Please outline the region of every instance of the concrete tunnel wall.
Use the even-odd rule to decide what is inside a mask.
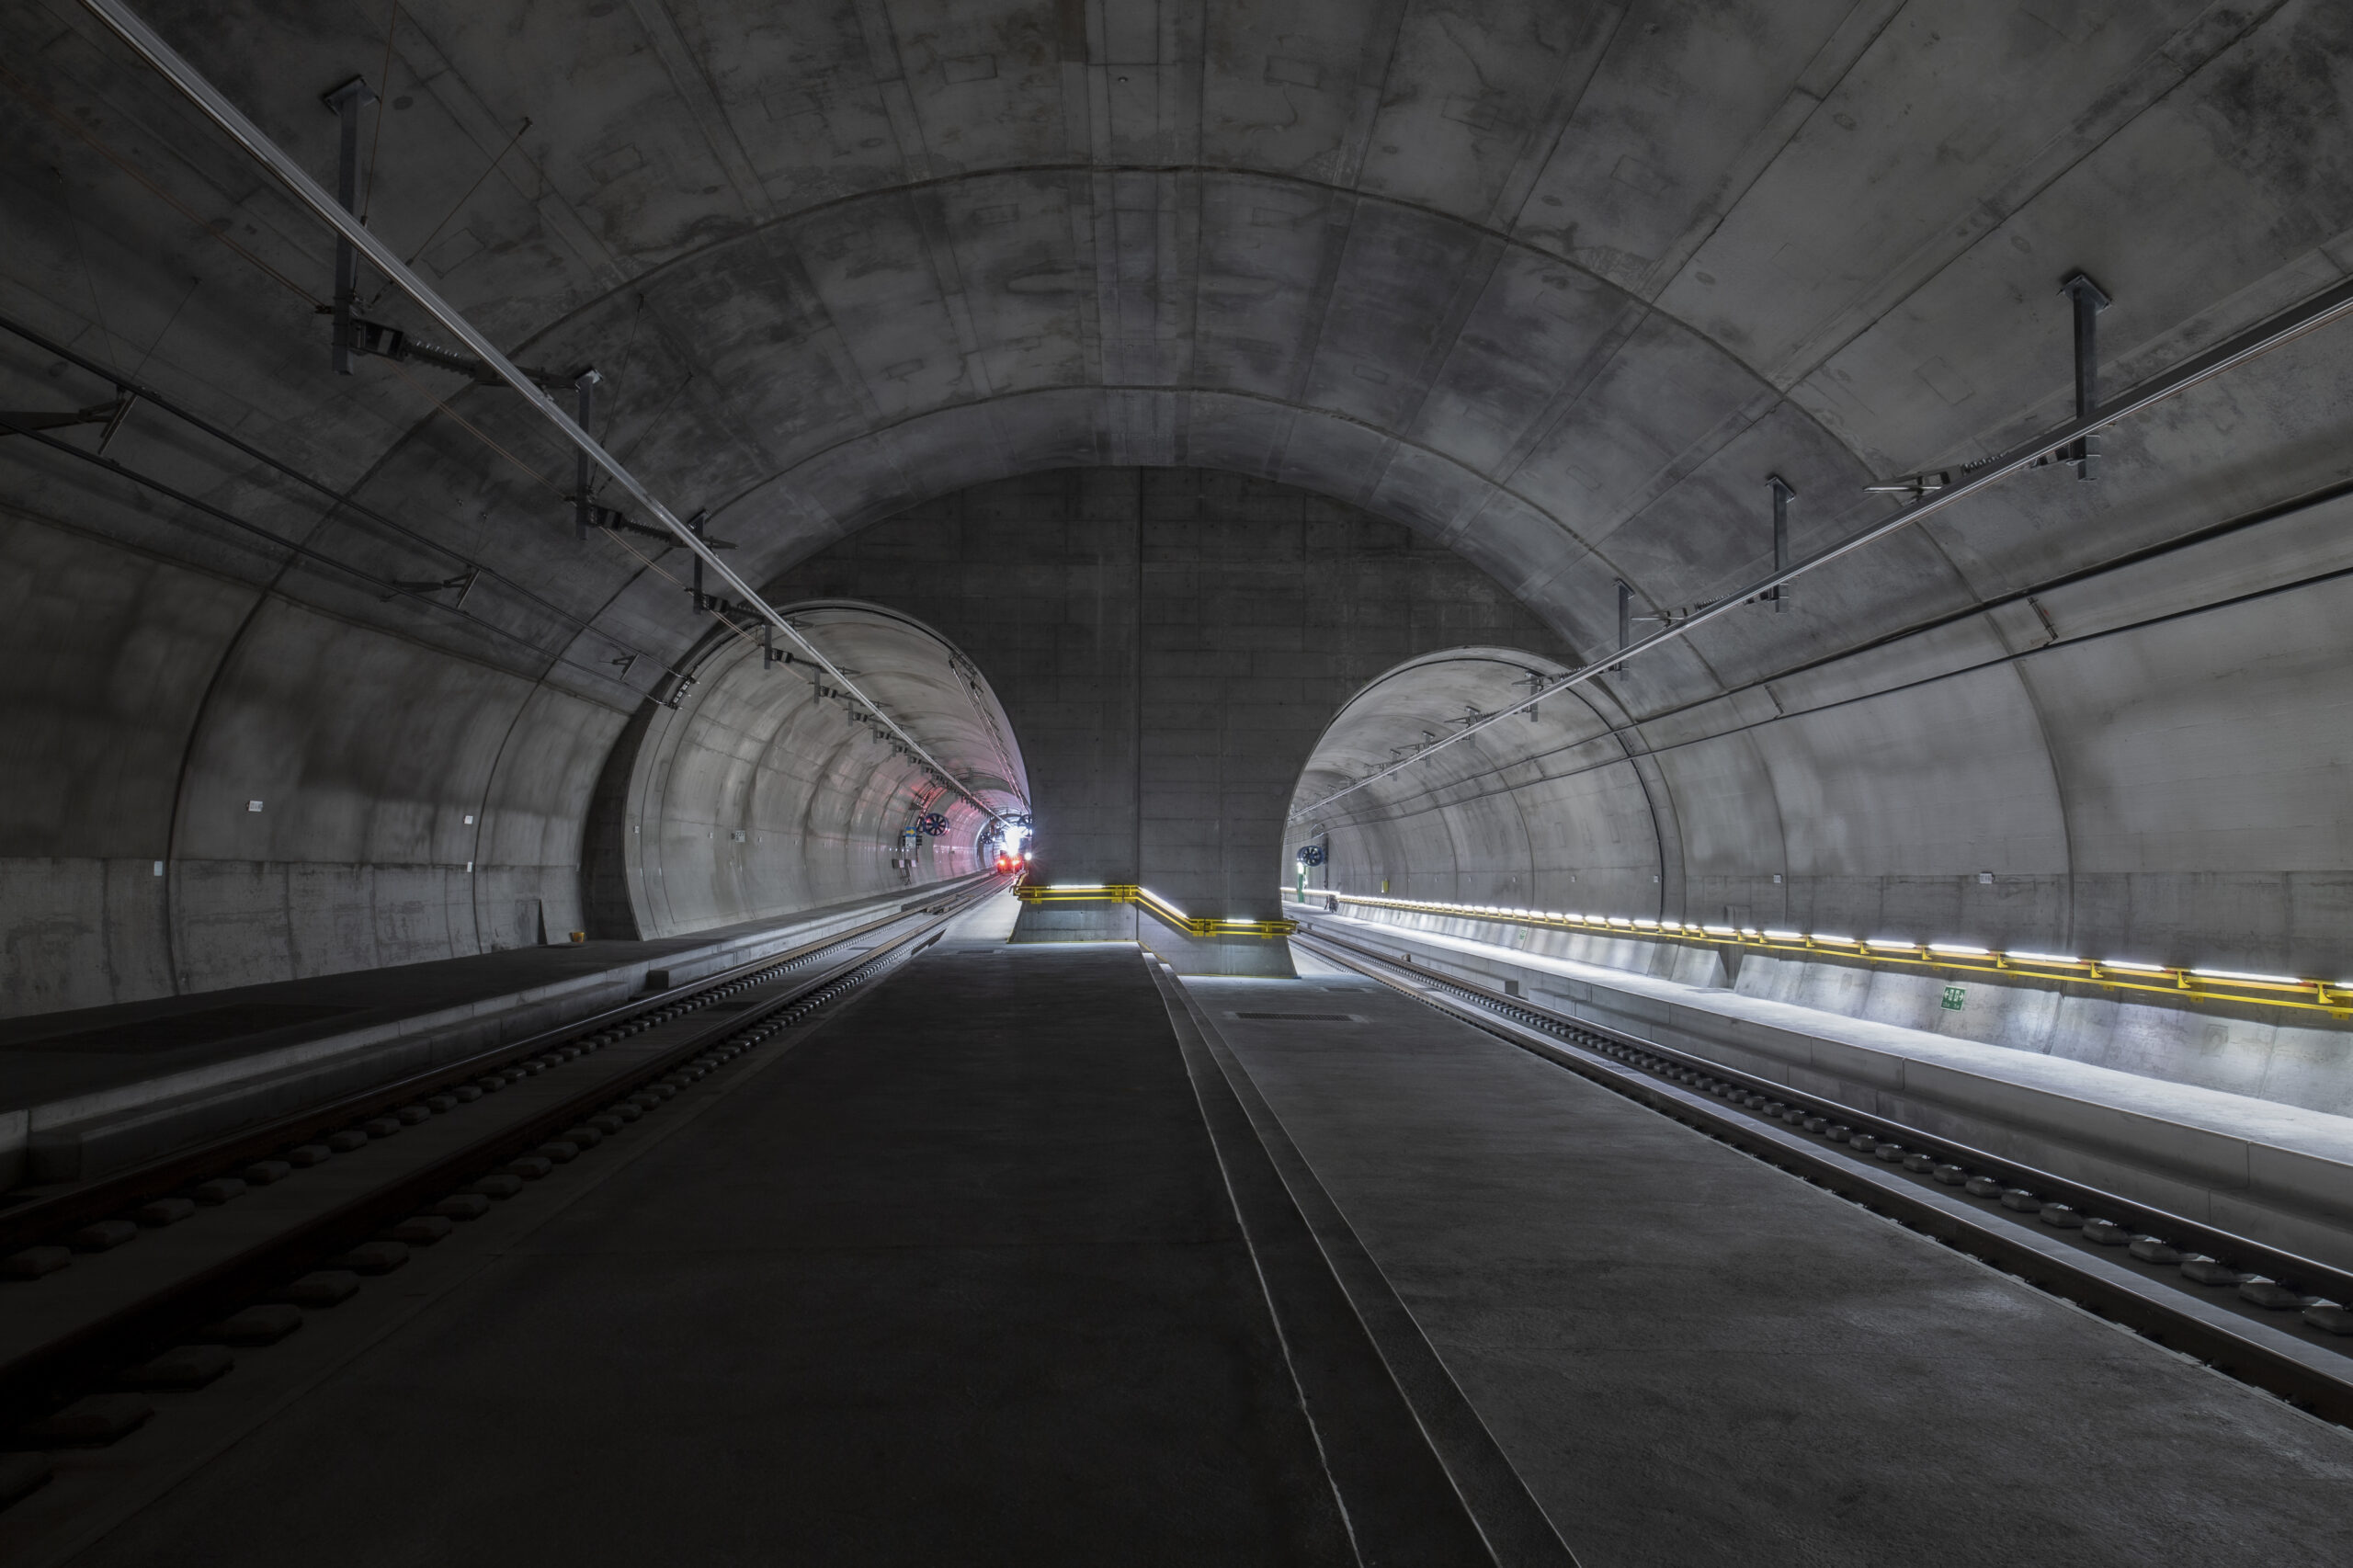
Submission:
[[[583,858],[596,936],[665,937],[785,915],[881,890],[909,889],[983,869],[976,839],[989,818],[972,800],[944,789],[887,744],[806,660],[767,666],[760,648],[731,636],[718,639],[677,709],[648,704],[607,760]],[[787,610],[866,695],[911,729],[945,767],[995,809],[1024,812],[1029,795],[1026,769],[1009,722],[979,669],[935,632],[900,614],[855,604],[792,605]],[[921,815],[934,811],[948,819],[948,830],[904,847],[903,832]]]
[[[0,753],[0,1009],[12,1016],[477,953],[551,939],[583,927],[582,843],[594,790],[629,716],[611,706],[262,588],[93,539],[72,523],[14,512],[0,518],[0,643],[14,742]],[[949,810],[956,827],[910,871],[892,869],[916,774],[831,706],[822,723],[807,679],[779,674],[756,699],[744,694],[758,653],[721,651],[682,710],[654,728],[664,766],[640,768],[631,822],[655,824],[635,926],[648,935],[685,932],[891,890],[970,869],[976,812]],[[942,745],[972,727],[974,699],[940,642],[896,619],[845,609],[824,617],[853,667],[864,657],[921,739],[930,702],[948,706]],[[754,855],[731,840],[688,840],[747,825],[761,835]],[[1003,748],[983,759],[1003,773]]]
[[[1534,722],[1506,721],[1336,801],[1312,818],[1333,831],[1333,886],[1422,897],[1987,946],[2337,980],[2353,974],[2353,695],[2343,679],[2353,641],[2353,502],[2333,497],[2204,542],[2075,579],[2019,606],[2039,626],[2006,649],[1943,627],[1756,686],[1730,700],[1644,722],[1602,721],[1607,690],[1548,698]],[[1493,710],[1527,696],[1526,671],[1559,668],[1527,654],[1470,653],[1401,667],[1358,695],[1321,741],[1293,801],[1311,806],[1472,709]]]
[[[1996,452],[2070,406],[2064,275],[2086,268],[2116,300],[2101,319],[2103,385],[2120,388],[2347,275],[2353,195],[2335,131],[2353,109],[2344,7],[2306,0],[2245,14],[2183,0],[2059,18],[2004,3],[1731,5],[1619,24],[1608,10],[1212,0],[1194,9],[1017,0],[891,8],[888,27],[796,5],[580,7],[495,0],[401,8],[369,221],[495,339],[532,365],[603,367],[599,431],[682,514],[705,506],[749,582],[769,582],[871,522],[975,483],[1090,464],[1211,468],[1298,486],[1442,540],[1584,657],[1614,645],[1618,578],[1659,614],[1741,585],[1768,559],[1763,476],[1794,483],[1801,553],[1886,511],[1862,486]],[[330,273],[326,236],[74,6],[39,4],[0,16],[0,40],[80,131],[9,95],[0,307],[65,350],[0,340],[0,407],[74,409],[108,394],[68,354],[125,367],[414,531],[404,540],[140,411],[108,457],[392,580],[446,578],[452,550],[491,569],[459,616],[347,580],[19,437],[2,442],[12,556],[7,931],[13,1006],[47,1006],[488,945],[532,896],[562,908],[584,810],[616,734],[706,633],[656,545],[572,535],[566,452],[510,393],[418,364],[331,375],[313,298]],[[1424,835],[1419,867],[1592,863],[1694,908],[1807,896],[1789,917],[1946,921],[1982,940],[2118,941],[2309,973],[2340,963],[2352,860],[2341,806],[2345,620],[2317,577],[2337,568],[2353,368],[2332,326],[2109,431],[2100,482],[2028,474],[1803,579],[1789,613],[1732,616],[1595,687],[1601,824],[1556,827],[1540,778],[1525,819]],[[157,23],[307,168],[330,170],[335,126],[317,93],[385,59],[380,19],[205,0]],[[270,727],[296,780],[335,781],[316,813],[219,823]],[[188,894],[139,875],[185,845]],[[1506,854],[1513,832],[1589,838]],[[2240,591],[2273,595],[2245,613],[2200,608]],[[394,293],[373,308],[425,330]]]

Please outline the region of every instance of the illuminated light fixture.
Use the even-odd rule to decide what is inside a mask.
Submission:
[[[1640,917],[1635,917],[1631,923],[1636,928],[1654,929],[1661,929],[1661,923],[1657,921]]]
[[[1858,939],[1849,937],[1813,933],[1808,936],[1807,939],[1821,942],[1847,945],[1861,945]]]
[[[1929,949],[1936,952],[1977,957],[1991,957],[1991,950],[1984,948],[1961,944],[1943,943],[1929,943]]]
[[[2053,955],[2017,950],[2006,951],[2003,956],[2009,960],[2033,963],[2061,965],[2081,965],[2086,961],[2079,957]]]
[[[1802,934],[1793,931],[1765,929],[1760,933],[1765,938],[1779,941],[1801,941],[1804,939]],[[1759,934],[1753,931],[1748,934]]]
[[[1729,926],[1703,926],[1699,928],[1705,933],[1716,935],[1738,935],[1736,928]]]
[[[1047,891],[1106,891],[1108,884],[1051,884]]]
[[[1606,924],[1614,927],[1623,927],[1631,929],[1633,922],[1624,917],[1610,916],[1606,918]]]
[[[1756,928],[1742,927],[1741,935],[1754,937],[1762,935]],[[1796,934],[1791,934],[1793,937]]]
[[[2168,971],[2165,966],[2130,960],[2099,960],[2107,967],[2116,969],[2152,973],[2164,973]]]
[[[2195,977],[2290,985],[2307,983],[2296,977],[2202,969],[2192,969],[2189,972]]]
[[[1862,945],[1878,948],[1917,949],[1923,945],[1915,939],[1881,937],[1869,939]]]

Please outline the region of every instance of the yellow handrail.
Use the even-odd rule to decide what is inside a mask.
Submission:
[[[1735,927],[1708,927],[1688,923],[1542,912],[1310,890],[1309,898],[1548,928],[1583,930],[1611,936],[1815,956],[1839,956],[1870,962],[1999,974],[2013,978],[2100,985],[2104,989],[2162,993],[2196,999],[2324,1011],[2341,1018],[2353,1017],[2353,984],[2319,980],[2228,974],[2198,970],[1961,948],[1956,945],[1878,941]],[[1285,887],[1282,893],[1296,902],[1294,890]]]
[[[1188,916],[1138,884],[1040,885],[1024,882],[1015,888],[1015,897],[1027,903],[1100,902],[1131,903],[1147,910],[1165,922],[1194,937],[1245,936],[1272,938],[1288,937],[1297,929],[1297,923],[1287,919],[1261,920],[1234,920]]]

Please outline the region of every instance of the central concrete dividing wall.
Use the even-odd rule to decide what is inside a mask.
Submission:
[[[1041,881],[1051,883],[1141,883],[1192,916],[1279,919],[1278,879],[1287,865],[1285,814],[1290,791],[1319,733],[1346,699],[1374,675],[1414,654],[1465,644],[1503,642],[1565,653],[1559,642],[1503,588],[1460,556],[1356,506],[1271,482],[1184,468],[1060,471],[973,487],[910,509],[831,547],[769,585],[773,600],[847,597],[908,608],[971,654],[1006,706],[1034,783]],[[1234,972],[1290,972],[1282,943],[1245,937],[1196,944],[1128,906],[1078,903],[1028,911],[1022,935],[1049,939],[1139,936],[1180,966]]]

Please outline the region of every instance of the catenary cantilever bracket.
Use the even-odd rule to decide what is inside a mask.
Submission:
[[[358,142],[359,111],[378,100],[363,77],[355,76],[322,96],[322,103],[338,117],[338,197],[345,212],[356,214],[358,200]],[[351,375],[354,354],[354,318],[357,303],[357,253],[348,238],[337,238],[333,294],[332,370],[336,375]]]
[[[307,172],[121,0],[79,0],[85,7],[276,177],[298,199],[459,339],[672,535],[740,595],[745,608],[786,634],[811,660],[861,700],[927,769],[992,819],[1001,813],[953,775],[845,677],[819,648],[739,576],[665,504],[470,321],[322,188]],[[673,705],[693,680],[682,676],[670,699]]]
[[[2097,315],[2113,301],[2086,273],[2076,271],[2063,282],[2059,290],[2072,299],[2075,412],[2078,420],[2088,416],[2097,405]],[[2097,432],[2087,432],[2074,442],[2064,457],[2075,463],[2079,482],[2097,479],[2100,439]]]
[[[1774,569],[1777,576],[1786,572],[1790,562],[1790,503],[1797,498],[1797,492],[1779,475],[1776,473],[1767,477],[1772,498],[1772,529]],[[1780,583],[1760,597],[1770,598],[1777,614],[1788,609],[1790,588],[1786,583]]]

